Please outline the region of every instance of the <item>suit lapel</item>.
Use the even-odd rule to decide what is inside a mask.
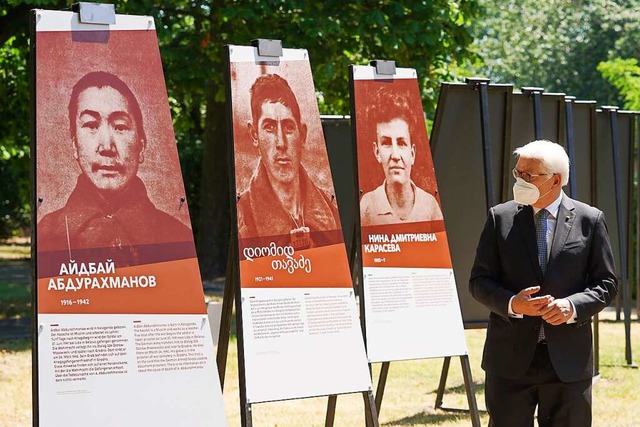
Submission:
[[[571,199],[563,195],[556,220],[556,226],[547,267],[548,270],[554,260],[563,248],[568,236],[575,218],[575,213],[574,211],[575,207]]]
[[[526,249],[532,263],[533,268],[537,275],[540,283],[542,283],[543,275],[538,261],[537,246],[534,221],[533,216],[533,208],[530,206],[525,206],[519,205],[514,220],[518,226],[518,228],[523,237]]]

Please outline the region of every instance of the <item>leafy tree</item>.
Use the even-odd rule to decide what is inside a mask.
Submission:
[[[28,55],[26,30],[29,7],[19,2],[8,6],[0,6],[0,75],[2,83],[0,87],[0,98],[2,102],[0,109],[2,120],[0,124],[0,184],[0,238],[8,237],[29,226],[30,218],[29,143],[29,110],[28,97],[29,85],[26,59]]]
[[[617,89],[624,99],[624,109],[640,111],[640,67],[636,58],[626,59],[617,58],[612,60],[601,62],[597,68],[602,74],[604,78],[608,81]]]
[[[202,273],[207,278],[225,271],[229,227],[225,91],[223,45],[228,44],[246,45],[253,38],[282,39],[284,47],[302,47],[309,50],[321,113],[348,114],[347,65],[367,63],[371,59],[395,59],[398,65],[417,68],[426,110],[432,114],[440,81],[452,79],[461,65],[473,56],[468,48],[472,41],[471,22],[479,13],[477,0],[342,1],[276,0],[175,0],[171,2],[152,0],[116,1],[117,13],[152,15],[155,19],[174,123],[189,199]],[[35,5],[62,9],[66,2],[10,0],[9,5],[0,7],[0,44],[6,44],[10,37],[16,36],[21,56],[15,60],[24,66],[26,45],[27,10]],[[26,87],[16,91],[23,112],[27,112]],[[10,27],[3,27],[7,15],[13,15]],[[24,72],[18,79],[26,80]]]
[[[621,101],[617,92],[598,72],[597,65],[613,56],[637,57],[640,52],[640,27],[640,0],[495,0],[481,0],[486,16],[478,25],[476,46],[478,55],[483,58],[483,64],[476,69],[496,82],[514,83],[516,87],[527,86],[541,86],[551,92],[562,92],[576,96],[580,99],[594,99],[604,104],[617,104]]]

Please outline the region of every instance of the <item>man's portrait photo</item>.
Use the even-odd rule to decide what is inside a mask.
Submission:
[[[238,234],[241,239],[266,238],[301,249],[337,243],[340,235],[340,222],[316,104],[314,109],[309,109],[309,96],[315,101],[313,86],[305,87],[304,81],[298,84],[303,90],[294,91],[289,81],[277,69],[272,72],[262,73],[246,84],[249,97],[242,105],[234,104],[234,112],[245,106],[243,119],[236,117],[241,134],[235,134],[237,198]],[[240,99],[240,94],[234,94],[234,100]],[[247,151],[249,155],[242,156],[242,150]]]
[[[58,64],[48,55],[41,60],[55,65],[76,64],[78,68],[60,67],[61,73],[45,73],[46,66],[40,66],[37,114],[37,235],[38,251],[64,254],[72,259],[103,261],[110,257],[120,265],[130,265],[161,260],[165,256],[175,256],[186,248],[189,255],[193,255],[193,239],[163,79],[161,75],[144,78],[142,61],[132,60],[123,53],[122,63],[95,64],[95,59],[76,50],[91,50],[92,43],[72,44],[74,51],[68,52],[52,38],[48,49],[65,51],[63,58],[57,57]],[[117,51],[126,51],[115,34],[109,41]]]
[[[106,72],[97,71],[86,74],[73,86],[68,107],[71,154],[81,170],[77,182],[64,207],[46,215],[38,222],[39,242],[41,250],[58,250],[67,247],[77,249],[101,247],[121,249],[133,245],[186,241],[191,240],[191,231],[180,221],[157,208],[149,199],[145,185],[137,174],[140,166],[143,162],[147,143],[141,109],[135,96],[124,82],[114,75]]]
[[[420,171],[412,174],[418,153],[422,152],[423,157],[428,155],[429,148],[426,142],[424,121],[421,108],[417,110],[409,101],[410,94],[396,89],[389,84],[378,88],[364,106],[365,127],[369,129],[365,134],[367,139],[363,142],[359,141],[359,157],[368,156],[372,153],[378,167],[383,173],[382,184],[362,195],[360,202],[361,225],[365,226],[442,220],[442,212],[435,197],[415,183],[414,177],[419,175]],[[362,174],[370,175],[367,167]]]

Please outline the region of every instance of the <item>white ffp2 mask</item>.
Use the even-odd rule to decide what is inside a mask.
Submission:
[[[540,197],[540,193],[538,187],[531,183],[526,182],[521,178],[516,178],[516,181],[513,187],[514,202],[524,205],[531,205],[535,203]]]
[[[516,178],[516,181],[513,187],[514,201],[517,203],[524,205],[532,205],[538,201],[541,196],[539,189],[536,185],[525,181],[521,178]],[[547,181],[543,182],[543,184],[553,177],[552,175]],[[551,189],[547,192],[543,196],[549,193]]]

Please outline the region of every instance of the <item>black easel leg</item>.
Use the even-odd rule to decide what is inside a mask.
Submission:
[[[376,410],[379,415],[381,409],[381,405],[383,397],[390,365],[390,362],[383,362],[382,364],[378,382],[376,390],[375,400]]]
[[[443,397],[449,370],[451,359],[451,357],[445,357],[444,359],[439,386],[437,392],[435,407],[437,409],[441,408],[443,403]]]
[[[241,419],[242,417],[242,427],[252,427],[252,408],[250,403],[245,403],[244,405],[244,409]]]
[[[378,414],[376,410],[376,405],[374,397],[372,391],[363,392],[363,396],[365,404],[365,423],[367,427],[379,427]]]
[[[246,375],[243,344],[244,345],[241,314],[242,312],[240,289],[235,296],[236,312],[236,320],[238,327],[238,338],[237,342],[238,352],[238,358],[239,392],[240,404],[241,426],[244,427],[252,427],[252,410],[251,403],[247,402],[246,383]]]
[[[234,259],[232,245],[230,245],[229,250],[227,267],[225,284],[223,296],[223,301],[218,342],[217,354],[216,358],[220,381],[221,389],[224,389],[224,385],[230,333],[230,329],[233,310],[234,296],[234,283],[233,279]]]
[[[599,376],[599,357],[600,353],[599,348],[599,317],[596,313],[593,320],[593,325],[594,355],[594,376]]]
[[[334,423],[336,406],[337,400],[337,396],[335,395],[330,395],[328,399],[327,409],[325,423],[325,427],[333,427]]]
[[[461,367],[462,369],[469,408],[469,411],[473,427],[480,427],[480,420],[475,394],[475,388],[473,383],[470,365],[468,355],[463,355],[465,356],[460,356]]]

